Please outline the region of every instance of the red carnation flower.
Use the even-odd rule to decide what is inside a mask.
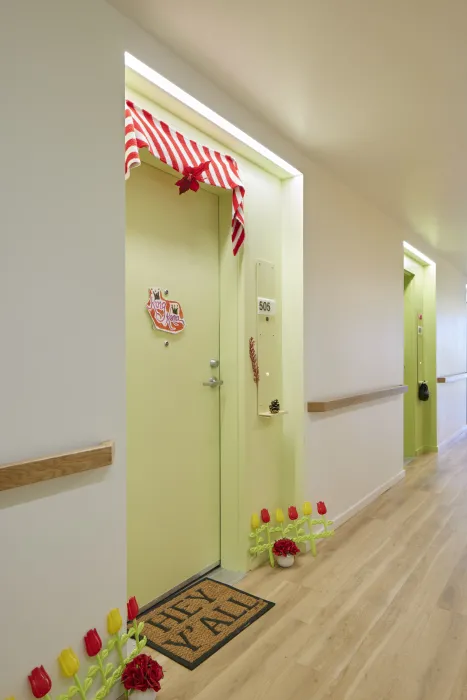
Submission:
[[[297,520],[299,516],[298,517],[298,512],[296,507],[294,506],[290,506],[288,509],[288,511],[289,519],[293,521],[293,520]]]
[[[33,669],[31,673],[28,677],[32,692],[35,698],[42,698],[50,692],[52,685],[51,679],[42,665]]]
[[[102,647],[102,641],[96,629],[95,628],[88,631],[84,638],[85,645],[87,653],[89,657],[93,657],[97,655],[101,651]]]
[[[265,523],[269,523],[270,521],[270,515],[268,510],[266,509],[262,509],[261,512],[261,518],[264,524]]]
[[[127,604],[127,615],[128,621],[130,621],[134,620],[137,616],[139,612],[139,607],[137,602],[136,597],[132,596],[128,601]]]
[[[317,511],[319,515],[323,516],[327,513],[327,509],[325,503],[322,501],[321,501],[317,503]]]
[[[162,667],[151,657],[145,654],[140,654],[133,659],[124,669],[121,679],[126,690],[139,690],[144,692],[151,689],[157,692],[160,690],[160,681],[164,676]]]
[[[275,542],[272,549],[273,554],[277,556],[285,556],[289,555],[294,556],[300,553],[300,551],[298,547],[294,541],[287,538],[283,538],[276,541]]]

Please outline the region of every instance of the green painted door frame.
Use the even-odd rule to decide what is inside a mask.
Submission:
[[[413,290],[412,282],[414,278],[414,274],[404,269],[404,384],[408,386],[408,391],[404,396],[404,460],[410,459],[414,457],[416,452],[415,421],[415,410],[417,398],[417,364],[416,341],[416,327],[414,321],[416,313],[414,309],[413,296]]]
[[[436,372],[436,266],[425,264],[405,254],[404,259],[404,382],[410,387],[404,399],[404,458],[407,459],[424,453],[437,451],[437,395]],[[418,388],[421,381],[427,381],[430,392],[430,398],[426,403],[418,400]]]

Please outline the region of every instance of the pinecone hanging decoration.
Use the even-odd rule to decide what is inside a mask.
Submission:
[[[271,414],[275,414],[279,413],[280,409],[280,403],[278,399],[275,399],[270,403],[269,408]]]

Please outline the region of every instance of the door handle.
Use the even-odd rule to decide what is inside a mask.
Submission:
[[[203,382],[203,386],[208,386],[213,388],[217,386],[220,386],[224,383],[223,380],[216,379],[215,377],[211,377],[207,382]]]

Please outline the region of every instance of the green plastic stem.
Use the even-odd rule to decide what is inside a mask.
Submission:
[[[121,664],[124,664],[124,659],[121,647],[121,638],[120,636],[117,632],[115,636],[116,640],[116,645],[118,654],[120,661]]]
[[[78,676],[76,673],[73,677],[75,681],[80,697],[81,695],[82,700],[86,700],[86,694],[82,686]]]
[[[98,665],[102,678],[104,682],[106,681],[106,677],[102,661],[101,656],[101,652],[99,652],[96,657]]]
[[[115,635],[117,638],[117,648],[118,656],[120,660],[120,663],[123,664],[125,663],[125,659],[123,658],[122,645],[122,639],[118,633]]]
[[[135,619],[133,622],[133,627],[135,631],[135,639],[137,646],[139,642],[138,623],[138,622],[136,618]]]
[[[316,544],[313,532],[312,531],[312,521],[311,517],[308,517],[307,521],[310,535],[310,546],[312,553],[313,557],[317,556]]]
[[[267,525],[266,530],[267,528],[268,545],[268,549],[269,559],[271,567],[275,567],[275,562],[274,557],[272,551],[271,535],[269,526]]]

